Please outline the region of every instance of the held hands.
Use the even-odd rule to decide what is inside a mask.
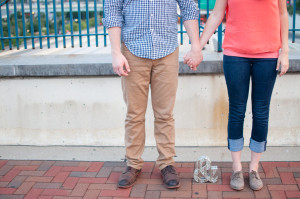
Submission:
[[[281,51],[283,52],[280,52],[277,63],[277,67],[276,70],[278,71],[280,68],[280,77],[284,75],[288,70],[289,69],[289,65],[288,52],[287,52]]]
[[[120,76],[128,76],[129,71],[130,73],[130,68],[127,60],[121,52],[113,54],[113,59],[112,64],[114,72]]]
[[[203,59],[202,51],[200,47],[196,47],[198,48],[193,48],[183,57],[184,59],[184,64],[186,64],[192,69],[190,70],[196,71],[198,66],[202,61]]]

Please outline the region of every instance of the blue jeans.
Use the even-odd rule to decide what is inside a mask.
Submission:
[[[242,151],[244,143],[243,130],[244,120],[248,96],[250,79],[251,77],[252,87],[251,95],[252,107],[252,131],[250,141],[250,149],[255,152],[260,153],[266,150],[267,137],[268,131],[269,109],[271,97],[277,74],[276,68],[277,62],[277,58],[247,58],[224,55],[223,63],[224,73],[226,81],[229,99],[228,137],[228,149],[231,151]]]

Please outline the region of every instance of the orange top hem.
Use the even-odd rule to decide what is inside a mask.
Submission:
[[[272,52],[268,52],[255,54],[248,54],[235,52],[227,49],[224,49],[224,50],[223,54],[229,56],[243,57],[248,58],[278,58],[279,54],[279,51]]]

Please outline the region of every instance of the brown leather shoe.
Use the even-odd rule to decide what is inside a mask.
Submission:
[[[136,180],[138,175],[140,174],[141,170],[142,169],[138,170],[132,167],[128,166],[127,167],[126,169],[119,178],[118,185],[119,188],[128,188],[132,186]]]
[[[179,178],[179,177],[174,167],[175,166],[170,165],[161,170],[161,173],[163,178],[163,182],[166,187],[170,189],[174,189],[180,187]]]

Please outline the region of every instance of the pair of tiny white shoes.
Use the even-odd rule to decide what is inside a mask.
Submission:
[[[242,170],[237,172],[233,172],[231,178],[230,184],[231,188],[235,189],[236,190],[240,190],[244,189],[244,179]],[[263,188],[263,183],[260,177],[259,176],[258,172],[252,170],[249,174],[249,184],[251,189],[257,191]]]

